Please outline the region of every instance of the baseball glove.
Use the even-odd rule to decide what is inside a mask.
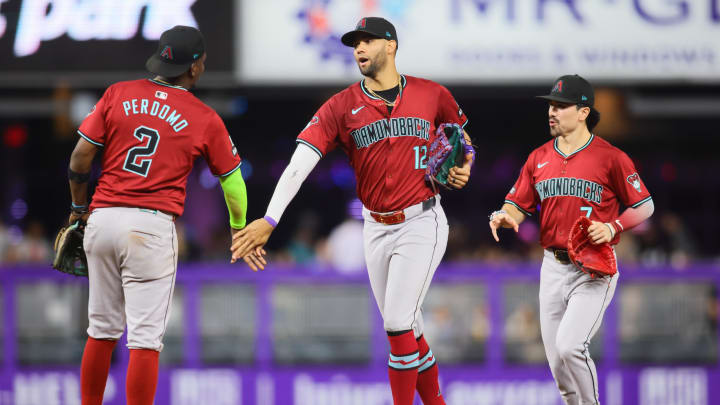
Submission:
[[[614,252],[609,243],[593,244],[588,235],[588,228],[592,223],[589,218],[582,216],[577,219],[571,228],[569,235],[568,246],[568,254],[572,262],[583,271],[591,275],[592,279],[598,276],[614,275],[617,271],[617,265]]]
[[[432,142],[428,154],[429,156],[425,174],[425,179],[432,184],[437,183],[446,188],[451,189],[448,185],[448,179],[449,171],[453,166],[462,167],[466,153],[474,153],[472,146],[468,145],[464,136],[462,127],[457,124],[446,123],[439,126],[436,132],[436,139]]]
[[[78,220],[69,226],[61,229],[56,238],[54,246],[55,254],[52,267],[59,271],[77,276],[88,277],[88,270],[87,259],[83,247],[84,225],[84,221]]]

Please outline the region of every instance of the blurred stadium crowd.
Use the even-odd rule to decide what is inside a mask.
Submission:
[[[654,199],[657,212],[645,225],[624,234],[618,252],[621,264],[666,265],[681,268],[694,261],[718,261],[717,236],[709,230],[720,221],[716,208],[720,203],[719,180],[706,174],[718,171],[719,163],[711,152],[714,143],[705,130],[718,121],[717,117],[676,116],[660,117],[633,106],[632,94],[643,94],[641,89],[598,88],[597,107],[603,115],[596,133],[623,148],[634,160]],[[452,227],[445,260],[456,261],[521,262],[539,259],[538,228],[535,219],[523,223],[517,236],[504,232],[500,245],[493,242],[487,227],[487,214],[499,206],[529,152],[548,139],[544,104],[531,98],[545,89],[528,87],[515,89],[469,88],[452,89],[471,120],[468,128],[479,154],[468,189],[443,194],[443,204]],[[75,89],[61,83],[53,90],[51,114],[47,117],[14,118],[0,117],[2,198],[0,204],[0,263],[50,263],[53,238],[66,217],[69,197],[65,175],[69,154],[77,139],[76,127],[99,96],[98,90]],[[363,272],[360,206],[355,197],[355,179],[343,153],[336,150],[323,159],[305,183],[268,245],[271,261],[300,264],[310,271]],[[294,148],[295,135],[333,88],[287,94],[276,100],[278,89],[260,89],[237,92],[233,90],[202,90],[195,91],[221,113],[244,160],[243,170],[249,193],[249,220],[262,216],[276,182]],[[218,183],[202,161],[198,161],[189,178],[186,213],[177,221],[182,261],[220,261],[228,259],[229,235],[226,210]],[[272,122],[274,111],[288,111],[284,120]],[[528,118],[516,120],[516,114]]]
[[[364,261],[362,251],[362,220],[355,216],[349,216],[326,233],[321,231],[317,212],[307,211],[301,214],[298,224],[285,244],[270,251],[270,260],[284,264],[298,264],[318,272],[333,271],[344,273],[364,272]],[[677,268],[683,268],[697,258],[698,248],[693,237],[680,217],[673,213],[666,212],[660,214],[646,225],[625,234],[617,248],[617,253],[621,263],[639,264],[647,266],[668,265]],[[486,236],[485,223],[466,223],[458,217],[450,217],[452,229],[445,258],[451,261],[469,261],[508,262],[529,261],[539,258],[541,254],[537,241],[538,225],[530,220],[523,224],[516,240],[511,240],[511,246],[497,244]],[[29,220],[23,227],[13,226],[0,222],[0,264],[51,263],[53,254],[52,230],[38,220]],[[195,239],[193,226],[184,221],[178,219],[179,255],[181,261],[211,261],[227,259],[228,253],[227,229],[221,226],[211,231],[212,235],[207,244]],[[354,199],[350,204],[359,205]],[[509,234],[504,237],[510,239]]]

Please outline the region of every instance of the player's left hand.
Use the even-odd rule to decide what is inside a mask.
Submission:
[[[448,176],[448,185],[456,189],[461,189],[467,184],[469,180],[473,155],[472,153],[467,153],[465,156],[465,160],[462,167],[454,167],[450,168]]]
[[[614,235],[610,228],[608,224],[596,221],[592,221],[592,225],[588,227],[588,235],[591,241],[595,244],[599,244],[609,242],[613,239]]]

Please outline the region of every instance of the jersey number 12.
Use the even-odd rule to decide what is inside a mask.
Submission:
[[[134,132],[134,137],[143,142],[147,139],[147,144],[143,146],[136,146],[129,149],[122,169],[144,177],[147,177],[152,161],[152,157],[156,151],[160,136],[156,130],[143,126],[139,126]]]
[[[415,161],[415,169],[425,169],[427,166],[426,162],[427,158],[427,146],[413,146]]]

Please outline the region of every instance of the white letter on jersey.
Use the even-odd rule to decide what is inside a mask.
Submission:
[[[186,127],[187,127],[188,123],[187,121],[183,119],[183,120],[174,125],[173,128],[175,132],[178,132]]]
[[[163,119],[166,117],[170,109],[170,107],[166,105],[162,105],[164,106],[161,108],[159,115],[158,113],[158,118]]]
[[[129,117],[129,113],[128,113],[131,107],[130,102],[126,101],[123,101],[123,105],[124,111],[127,117],[128,115]]]
[[[167,122],[172,126],[176,124],[176,121],[180,118],[181,114],[177,113],[176,109],[175,111],[174,109],[167,118],[166,121]]]

